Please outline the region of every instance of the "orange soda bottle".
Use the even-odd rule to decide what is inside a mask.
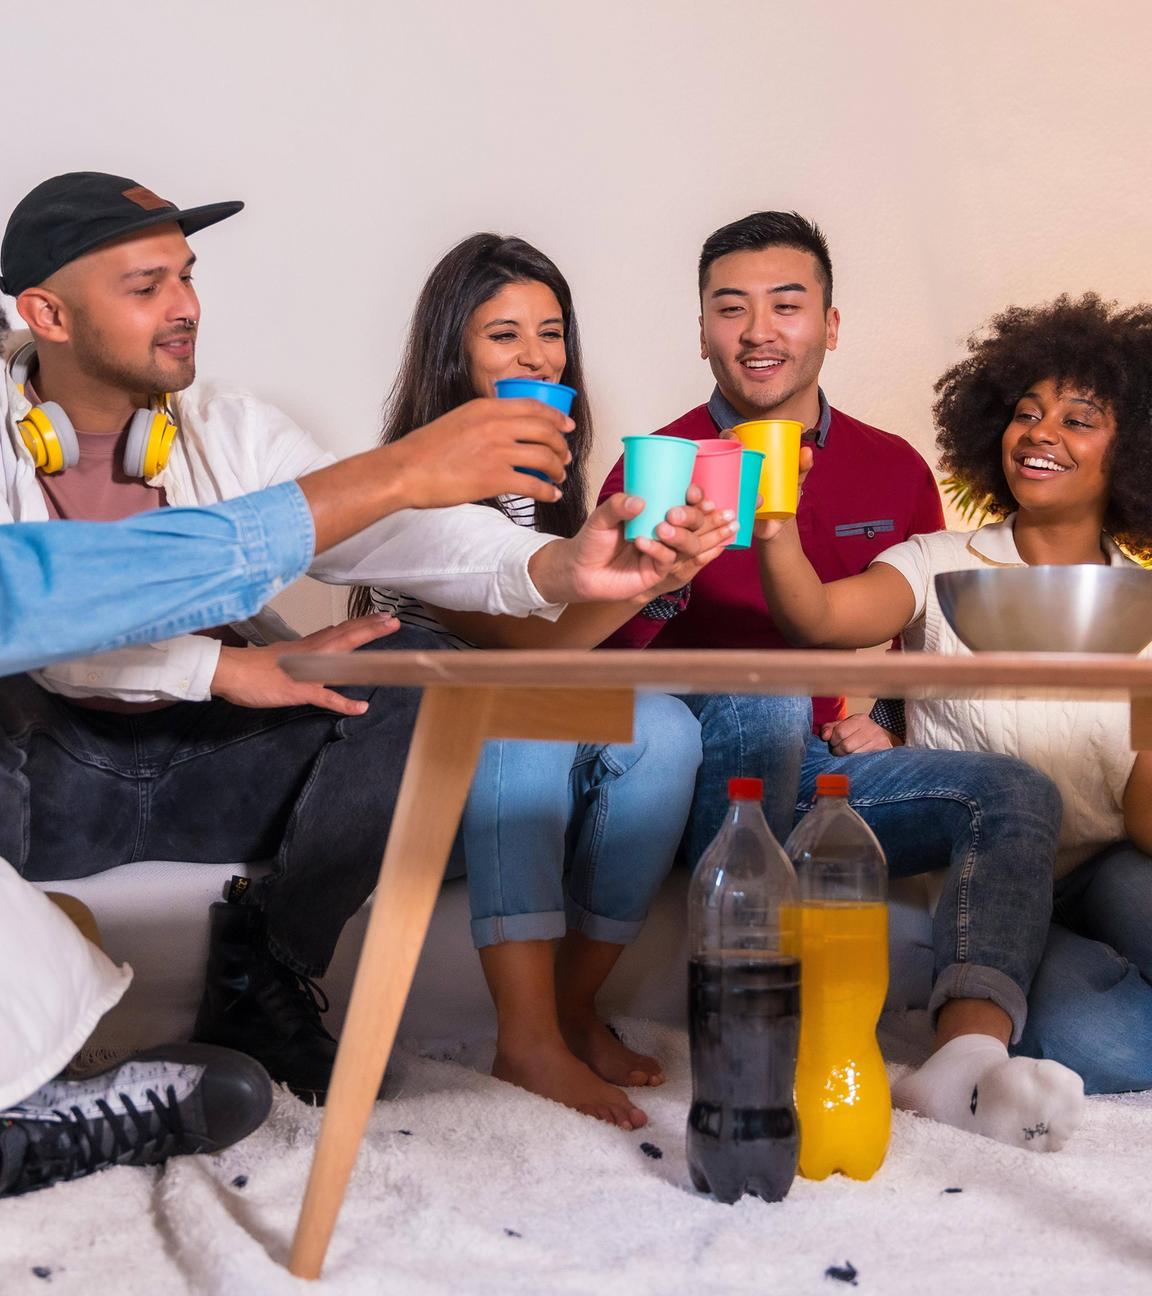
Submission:
[[[782,915],[783,951],[796,953],[801,963],[801,1024],[795,1099],[800,1128],[799,1173],[808,1179],[823,1179],[836,1171],[858,1180],[870,1179],[883,1162],[890,1137],[891,1099],[885,1068],[875,1034],[888,986],[887,871],[885,856],[874,834],[848,803],[849,781],[845,775],[829,774],[817,776],[817,803],[790,835],[785,848],[797,870],[800,903]]]

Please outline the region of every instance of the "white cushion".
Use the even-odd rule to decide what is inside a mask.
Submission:
[[[190,1036],[201,993],[207,947],[209,903],[220,898],[231,875],[253,872],[243,865],[145,861],[86,878],[45,884],[45,888],[75,895],[94,911],[108,956],[131,965],[136,975],[124,998],[105,1017],[84,1053],[94,1060]],[[436,906],[399,1033],[425,1040],[466,1041],[493,1036],[495,1018],[470,936],[467,884],[459,879],[445,883]],[[604,1013],[682,1024],[686,1017],[687,928],[683,920],[688,873],[677,869],[660,892],[639,938],[624,952],[600,999]],[[891,952],[890,1009],[925,1005],[933,966],[929,898],[922,878],[893,883],[890,911]],[[367,917],[367,907],[348,922],[322,985],[333,1007],[326,1021],[335,1034],[342,1022]]]

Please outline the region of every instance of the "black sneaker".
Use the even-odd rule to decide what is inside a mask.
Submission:
[[[272,1077],[304,1100],[320,1104],[325,1101],[338,1044],[322,1024],[321,1014],[329,1005],[318,985],[273,958],[265,940],[263,918],[259,907],[233,902],[214,902],[210,916],[210,940],[205,988],[194,1031],[195,1040],[235,1048],[258,1060]]]
[[[261,1125],[271,1108],[272,1086],[262,1067],[250,1058],[226,1049],[184,1043],[142,1052],[97,1075],[78,1080],[54,1079],[16,1106],[0,1112],[0,1197],[18,1195],[119,1165],[155,1165],[177,1155],[215,1152],[242,1139]]]

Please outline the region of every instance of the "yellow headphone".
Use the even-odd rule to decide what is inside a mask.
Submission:
[[[58,403],[47,401],[32,407],[17,424],[22,441],[32,456],[37,470],[47,474],[57,474],[79,462],[79,446],[75,431],[66,413]],[[147,479],[156,476],[166,466],[177,431],[177,425],[171,412],[170,395],[166,393],[154,399],[149,409],[139,410],[132,416],[123,458],[123,469],[127,475]],[[30,370],[35,361],[35,344],[27,343],[14,354],[10,362],[10,372],[19,392],[23,394]]]

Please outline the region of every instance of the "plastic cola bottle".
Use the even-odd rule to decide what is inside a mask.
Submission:
[[[689,999],[693,1094],[687,1133],[688,1162],[694,1187],[730,1204],[746,1193],[774,1202],[785,1197],[797,1172],[798,1132],[793,1098],[799,1031],[799,960],[781,951],[780,913],[797,903],[796,877],[788,858],[767,827],[761,808],[762,784],[759,779],[731,779],[728,786],[730,804],[725,823],[698,863],[690,887]]]
[[[799,886],[799,906],[785,915],[784,949],[799,956],[802,970],[802,1021],[796,1083],[796,1105],[801,1128],[800,1173],[808,1179],[822,1179],[837,1171],[858,1180],[870,1179],[884,1160],[890,1136],[891,1101],[885,1068],[875,1033],[888,985],[887,868],[884,854],[872,831],[848,803],[849,781],[845,775],[826,774],[817,777],[817,803],[791,834],[785,847],[796,869]]]

